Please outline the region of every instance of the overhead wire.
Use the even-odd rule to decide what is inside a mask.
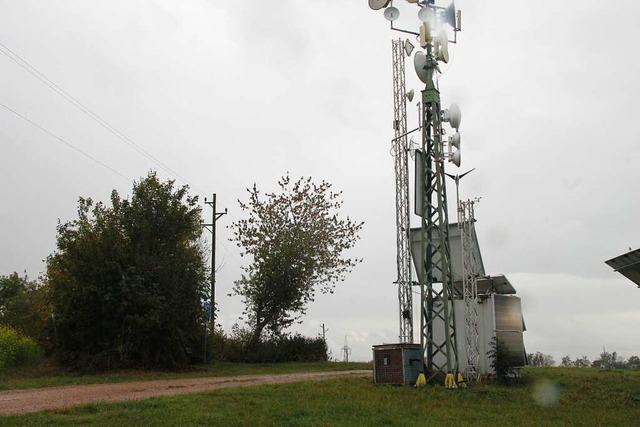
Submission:
[[[0,106],[38,129],[85,157],[102,167],[133,184],[133,180],[101,161],[97,159],[61,137],[57,135],[30,119],[0,101]],[[233,253],[223,241],[219,241],[227,253],[231,255],[235,262],[242,268],[242,265],[234,252]]]
[[[188,185],[188,181],[174,170],[129,138],[92,110],[72,95],[58,85],[24,59],[0,41],[0,52],[6,56],[22,68],[31,74],[52,90],[62,97],[68,102],[80,110],[86,115],[142,155],[150,160],[166,172],[178,178]]]
[[[87,153],[60,137],[11,108],[4,104],[5,103],[0,102],[0,106],[1,106],[15,115],[59,141],[94,162],[106,169],[128,181],[133,183],[133,180],[127,177],[121,173]]]
[[[79,100],[57,84],[0,41],[0,52],[19,66],[42,82],[44,84],[101,126],[110,132],[126,144],[154,163],[166,172],[181,180],[185,184],[190,185],[189,181],[173,169],[163,162],[125,135]],[[5,105],[0,104],[5,108],[24,120],[28,122],[103,167],[131,182],[132,180],[109,166],[103,163],[34,122]],[[226,252],[231,254],[237,264],[241,266],[236,254],[229,249],[223,240],[221,243]],[[194,185],[192,186],[202,193],[207,193],[203,190]]]

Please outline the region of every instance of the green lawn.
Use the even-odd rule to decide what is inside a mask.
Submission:
[[[303,363],[261,364],[240,364],[219,362],[206,366],[197,366],[190,370],[181,372],[131,370],[89,375],[81,375],[62,371],[48,362],[41,366],[27,367],[0,376],[0,390],[36,388],[43,387],[70,385],[123,382],[142,381],[183,378],[246,375],[281,374],[299,372],[333,371],[344,370],[372,369],[370,363],[352,363],[330,362]]]
[[[448,390],[440,386],[430,386],[420,389],[408,387],[376,386],[369,378],[355,378],[233,389],[223,389],[207,393],[148,399],[143,401],[114,404],[95,404],[69,410],[0,418],[0,425],[73,425],[78,424],[108,426],[154,425],[285,426],[358,426],[413,425],[560,426],[626,426],[640,426],[640,371],[603,371],[595,369],[531,368],[524,371],[523,384],[510,386],[483,384],[472,386],[466,389]]]

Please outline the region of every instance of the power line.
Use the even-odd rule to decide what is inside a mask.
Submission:
[[[23,115],[1,102],[0,101],[0,106],[50,136],[97,164],[118,176],[132,183],[134,181],[131,179],[104,163],[62,138],[48,130],[42,126]],[[239,267],[243,267],[236,254],[230,250],[223,240],[220,242],[224,249],[234,260]]]
[[[0,52],[6,56],[22,68],[31,74],[71,104],[82,111],[86,115],[123,141],[125,143],[134,149],[160,167],[166,172],[174,176],[200,192],[206,193],[203,189],[191,184],[188,180],[135,142],[119,131],[112,125],[68,92],[62,88],[33,66],[19,55],[0,41]]]
[[[130,182],[134,182],[132,180],[109,166],[88,154],[62,138],[54,134],[45,128],[19,113],[14,110],[1,102],[0,101],[0,106],[1,106],[15,115],[59,141],[79,153],[115,174]]]
[[[0,41],[0,52],[39,80],[44,84],[101,126],[113,134],[126,144],[150,160],[161,168],[166,172],[176,177],[188,185],[190,184],[188,180],[133,141],[68,92],[62,88],[33,66],[19,55],[13,51]],[[3,103],[2,106],[38,128],[92,160],[116,174],[132,182],[133,181],[64,140],[6,106]],[[236,254],[229,249],[224,242],[220,242],[227,253],[231,254],[238,265],[241,266]],[[202,193],[207,193],[202,189],[194,185],[192,187]],[[237,220],[233,214],[230,214],[234,220]]]
[[[113,134],[126,144],[150,160],[168,173],[188,184],[188,181],[174,170],[151,154],[117,129],[81,102],[43,74],[16,53],[0,42],[0,52],[38,79],[44,84],[101,126]]]
[[[48,130],[42,126],[4,104],[5,103],[0,102],[0,106],[50,136],[97,164],[118,176],[132,183],[134,181],[131,179],[104,163],[62,138]],[[230,250],[223,240],[220,242],[224,249],[234,260],[239,267],[243,267],[236,254]]]

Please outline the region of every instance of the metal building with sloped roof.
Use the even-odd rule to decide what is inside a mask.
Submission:
[[[527,363],[524,342],[524,334],[526,330],[520,297],[515,296],[516,290],[504,274],[490,275],[486,273],[474,227],[472,231],[474,236],[473,256],[477,263],[477,287],[479,303],[478,310],[478,349],[480,356],[480,374],[485,375],[494,373],[489,355],[494,339],[504,343],[508,354],[510,364],[513,368],[524,367]],[[461,233],[458,224],[453,223],[448,225],[451,253],[450,261],[453,277],[453,284],[455,297],[453,303],[456,314],[456,331],[458,344],[458,368],[463,373],[467,366],[467,353],[464,344],[466,338],[464,302],[462,298],[463,292],[463,261]],[[420,261],[421,229],[411,228],[411,250],[415,272],[420,279],[422,272],[418,266]],[[439,336],[444,334],[444,326],[436,322],[437,329],[433,333]],[[436,281],[440,280],[439,274],[435,271]],[[438,245],[438,235],[434,240]]]
[[[640,288],[640,248],[629,252],[606,261],[604,262],[615,270],[613,272],[618,272],[633,282]]]

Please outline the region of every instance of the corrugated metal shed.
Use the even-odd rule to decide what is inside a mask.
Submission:
[[[615,270],[614,271],[623,275],[640,287],[640,249],[637,249],[604,262]]]

